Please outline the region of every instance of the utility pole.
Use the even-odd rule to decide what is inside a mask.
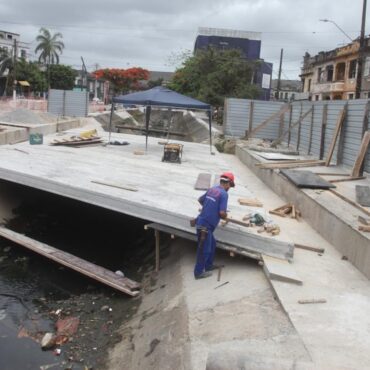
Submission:
[[[16,75],[17,57],[17,41],[18,40],[14,39],[14,43],[13,64],[13,99],[15,102],[16,98],[16,90],[17,84]]]
[[[97,99],[97,94],[98,96],[97,92],[98,88],[97,77],[95,73],[95,77],[94,92],[94,99]],[[99,65],[97,62],[94,66],[95,68],[95,72],[99,69]]]
[[[281,86],[281,77],[282,67],[283,53],[283,49],[281,49],[280,60],[280,62],[278,76],[277,86],[276,97],[277,101],[279,98],[279,94]]]
[[[358,56],[357,69],[356,90],[355,96],[356,100],[361,98],[362,84],[362,78],[363,74],[362,71],[364,63],[365,37],[365,32],[366,16],[367,0],[363,0],[362,21],[361,26],[360,43]]]

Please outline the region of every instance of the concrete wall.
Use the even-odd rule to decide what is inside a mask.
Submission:
[[[254,165],[260,161],[249,151],[237,145],[236,148],[236,154],[239,159],[276,193],[287,201],[295,204],[302,213],[303,218],[318,232],[350,261],[355,266],[370,279],[370,237],[364,233],[357,231],[357,218],[352,215],[352,209],[346,209],[347,205],[343,205],[334,201],[330,195],[318,194],[313,189],[299,189],[277,170],[263,170]],[[308,240],[307,245],[311,244]]]
[[[343,128],[341,151],[339,150],[338,139],[332,162],[352,167],[358,154],[362,139],[363,129],[370,129],[369,118],[364,119],[366,107],[370,101],[365,99],[359,100],[341,101],[295,102],[291,104],[291,109],[284,114],[282,130],[286,130],[299,120],[300,116],[313,108],[313,112],[310,113],[283,139],[302,154],[310,154],[318,158],[320,157],[320,152],[322,132],[324,132],[323,158],[326,158],[332,139],[340,111],[347,105],[347,113]],[[237,99],[227,99],[225,105],[225,114],[224,127],[225,134],[235,137],[243,137],[249,126],[251,100]],[[279,110],[283,103],[253,101],[254,108],[253,113],[253,128]],[[277,138],[279,134],[280,120],[276,118],[254,136],[260,138],[273,139]],[[365,171],[370,173],[370,147],[365,162]],[[327,106],[326,128],[322,130],[324,119],[324,106]],[[338,151],[343,153],[337,159]]]

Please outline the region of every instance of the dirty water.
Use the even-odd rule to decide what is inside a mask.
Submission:
[[[0,370],[41,369],[105,369],[108,352],[116,343],[123,339],[118,328],[137,312],[141,297],[131,298],[54,263],[0,237]],[[153,236],[151,232],[143,230],[144,222],[109,211],[45,193],[34,191],[30,197],[17,208],[15,217],[7,223],[7,227],[55,247],[64,250],[114,271],[119,270],[132,279],[141,282],[144,277],[151,276],[153,267]],[[53,349],[45,351],[41,350],[40,342],[45,332],[55,332],[55,326],[59,319],[79,318],[77,331],[68,337],[68,342],[58,345]],[[56,349],[60,349],[61,353],[57,353]]]

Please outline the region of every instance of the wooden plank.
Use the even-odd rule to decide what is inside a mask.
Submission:
[[[280,110],[274,113],[252,130],[249,136],[249,138],[253,137],[253,135],[262,129],[277,118],[279,117],[286,112],[289,108],[289,104],[286,104],[282,106]]]
[[[303,105],[301,101],[300,104],[300,117],[298,126],[297,141],[296,147],[296,151],[299,151],[300,142],[301,138],[301,131],[302,119]]]
[[[277,139],[272,142],[271,145],[273,147],[277,146],[289,132],[299,124],[300,124],[305,117],[311,112],[312,108],[310,108],[310,109],[300,116],[300,118],[289,128]]]
[[[103,182],[99,180],[91,180],[91,183],[93,183],[110,187],[112,187],[129,191],[136,192],[138,191],[138,189],[133,187],[119,184]]]
[[[319,161],[308,162],[298,163],[289,163],[271,164],[267,164],[259,167],[262,169],[286,169],[295,168],[308,167],[321,166],[325,164],[325,161],[321,161],[317,160]]]
[[[339,179],[329,180],[330,183],[335,183],[342,182],[353,181],[366,179],[366,176],[361,176],[359,177],[349,177],[341,179]]]
[[[312,105],[311,117],[310,126],[309,143],[307,152],[308,156],[311,152],[312,142],[313,129],[314,121],[314,105]]]
[[[329,189],[329,191],[349,204],[358,209],[367,215],[370,216],[370,211],[361,206],[357,203],[353,201],[336,191],[332,189]]]
[[[346,115],[346,108],[343,108],[340,112],[338,116],[336,125],[335,129],[329,149],[325,165],[329,167],[334,151],[335,147],[339,134],[341,131]]]
[[[359,152],[357,158],[356,158],[354,166],[352,170],[352,177],[356,177],[360,176],[361,168],[363,164],[367,151],[370,141],[370,131],[366,131],[363,137]]]
[[[263,204],[257,199],[239,198],[238,201],[240,205],[248,206],[259,207],[263,207]]]
[[[288,127],[289,132],[288,135],[288,147],[289,147],[291,139],[291,129],[292,121],[293,109],[293,105],[291,105],[290,108],[289,122]]]
[[[358,228],[359,231],[368,232],[370,232],[370,227],[369,225],[365,226],[367,225],[360,225]]]
[[[370,224],[370,219],[367,219],[361,216],[358,216],[358,221],[363,224],[367,226],[369,226]]]
[[[345,118],[340,131],[339,138],[337,148],[337,153],[336,164],[337,166],[342,164],[343,163],[344,143],[345,138],[346,124],[347,120]],[[347,103],[344,107],[345,111],[345,117],[347,116],[348,109],[348,105]]]
[[[0,236],[1,236],[45,257],[51,260],[71,269],[91,278],[131,296],[136,296],[140,293],[136,289],[140,289],[140,284],[125,277],[120,277],[113,272],[102,267],[82,259],[69,253],[59,250],[44,243],[39,242],[26,236],[0,226]]]
[[[212,175],[209,173],[199,173],[195,184],[194,187],[195,190],[207,190],[210,188],[211,180]]]
[[[369,115],[370,105],[370,101],[368,100],[364,110],[363,124],[362,131],[362,136],[363,138],[367,130],[369,130]],[[364,162],[363,162],[360,168],[359,174],[362,175],[364,170]]]
[[[249,125],[247,138],[249,138],[251,133],[253,129],[253,122],[254,106],[254,102],[252,101],[250,101],[249,117],[249,121],[248,123]]]
[[[269,279],[292,283],[302,285],[302,281],[297,274],[295,270],[293,265],[288,262],[288,261],[268,256],[262,254],[263,268],[265,273]]]
[[[315,163],[319,161],[315,159],[309,159],[305,160],[297,159],[290,160],[288,159],[283,159],[285,160],[272,161],[256,163],[255,166],[258,167],[263,167],[273,165],[288,164],[292,164],[311,163]],[[319,162],[323,162],[325,161],[321,161]]]
[[[328,108],[327,104],[323,106],[322,121],[321,129],[320,146],[320,154],[319,158],[322,159],[323,159],[325,150],[325,140],[327,121],[327,116]]]
[[[318,253],[324,253],[325,251],[325,249],[324,248],[320,248],[309,246],[304,245],[295,243],[295,245],[294,243],[295,248],[302,249],[315,252]]]
[[[149,127],[148,132],[158,133],[167,135],[171,135],[184,137],[187,135],[183,132],[179,132],[163,130],[159,129],[150,128]],[[144,127],[134,126],[119,125],[115,125],[116,128],[120,129],[124,129],[136,131],[146,132],[146,130]]]
[[[317,172],[313,172],[314,174],[326,176],[351,176],[350,174],[342,173],[333,173]]]

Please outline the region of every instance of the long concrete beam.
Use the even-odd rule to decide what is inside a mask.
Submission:
[[[190,227],[189,218],[183,215],[173,212],[166,211],[165,209],[151,206],[141,203],[84,188],[74,186],[37,176],[4,168],[0,168],[0,179],[6,180],[15,183],[34,188],[94,205],[148,221],[156,222],[181,230],[194,233],[194,229]],[[215,233],[215,237],[222,243],[244,249],[252,253],[262,254],[285,259],[293,259],[294,247],[293,243],[289,243],[270,238],[265,237],[242,230],[229,227],[219,227]]]

